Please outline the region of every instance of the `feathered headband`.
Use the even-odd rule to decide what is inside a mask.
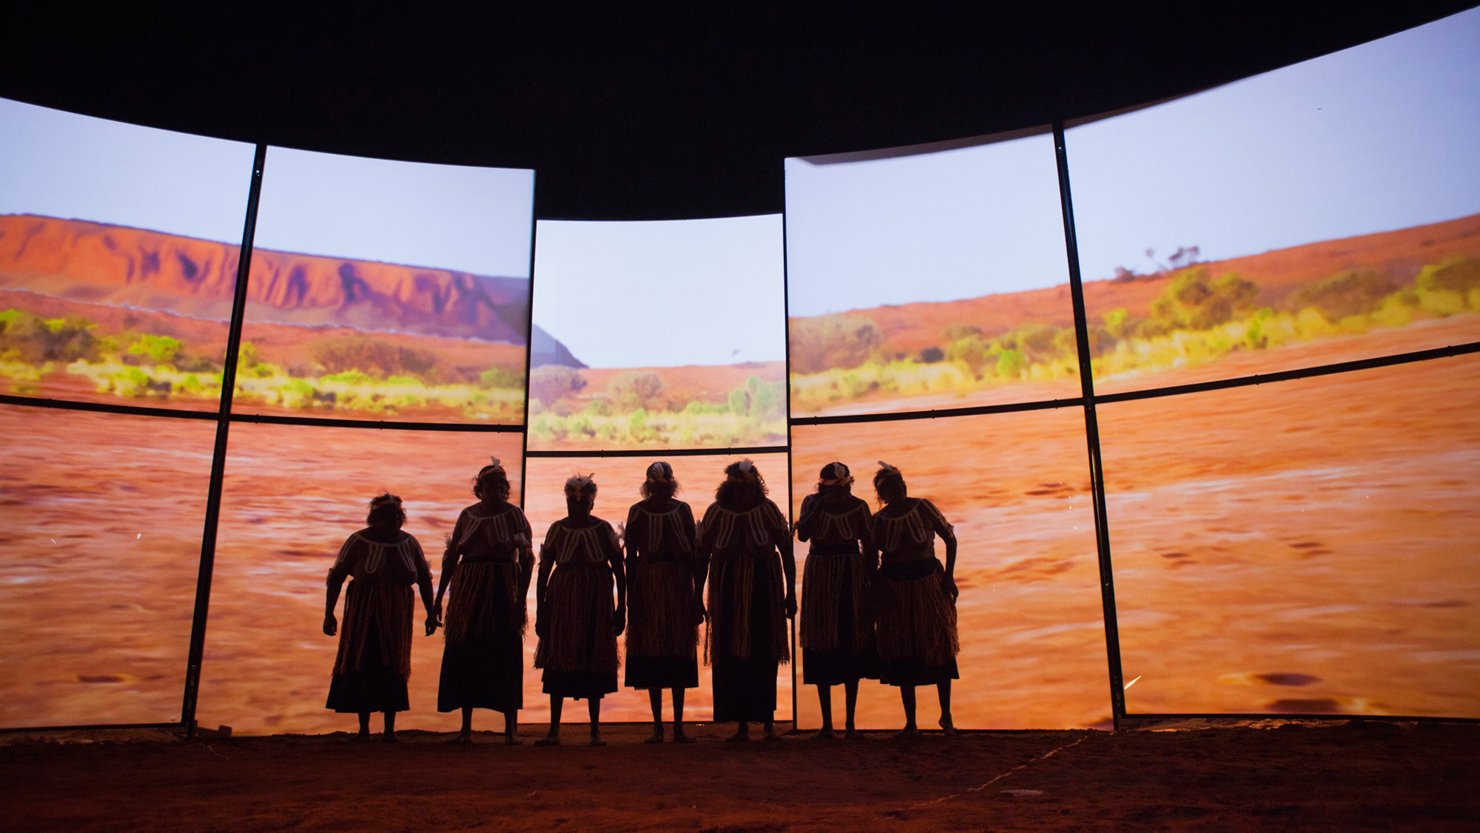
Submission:
[[[486,476],[490,475],[496,472],[502,475],[505,471],[498,457],[490,457],[490,463],[479,470],[475,480],[481,480]]]
[[[754,481],[758,480],[759,476],[753,462],[748,458],[743,458],[737,465],[737,472],[740,478],[749,481]]]
[[[880,468],[879,474],[891,474],[897,476],[901,476],[900,470],[896,467],[879,459],[878,464]]]
[[[671,482],[673,478],[672,467],[666,462],[658,461],[651,464],[646,471],[646,479],[651,482],[664,483]]]
[[[849,469],[844,463],[835,461],[826,468],[828,475],[819,482],[823,486],[851,486],[854,482]]]
[[[567,479],[563,489],[567,495],[581,495],[589,493],[594,493],[596,490],[596,485],[594,481],[594,474],[579,474],[579,473]]]

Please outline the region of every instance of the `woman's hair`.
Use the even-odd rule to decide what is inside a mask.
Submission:
[[[510,486],[506,472],[497,458],[493,458],[491,463],[483,467],[474,478],[473,494],[481,500],[486,496],[503,501],[507,501],[510,493]]]
[[[732,505],[748,505],[757,503],[768,494],[768,488],[762,475],[748,458],[727,466],[724,471],[726,478],[716,490],[716,500]]]
[[[820,493],[826,490],[839,490],[845,493],[851,493],[851,486],[854,482],[849,469],[845,464],[835,461],[823,467],[819,475],[816,491]]]
[[[653,499],[669,499],[677,492],[679,485],[674,477],[671,465],[665,462],[659,461],[651,464],[646,471],[646,477],[640,488],[641,495],[644,500]]]
[[[404,525],[406,518],[400,497],[387,493],[382,493],[370,501],[366,522],[368,526],[393,526],[398,529]]]
[[[874,488],[881,502],[887,504],[903,499],[907,496],[907,489],[903,476],[899,469],[880,460],[880,467],[873,478]]]
[[[597,486],[592,475],[585,475],[577,474],[568,478],[564,486],[564,492],[568,505],[573,501],[579,502],[587,500],[594,500],[597,493]]]

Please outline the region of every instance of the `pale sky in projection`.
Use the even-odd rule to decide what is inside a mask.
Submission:
[[[136,126],[0,99],[0,214],[35,214],[123,225],[236,244],[241,242],[254,153],[252,145]]]
[[[268,151],[254,245],[263,248],[466,271],[490,276],[529,277],[534,175],[530,170],[433,165],[332,155],[272,147]],[[241,241],[254,149],[251,145],[119,123],[0,99],[0,213],[30,213],[111,223],[236,244]]]
[[[1160,259],[1180,246],[1198,245],[1203,259],[1226,258],[1298,244],[1435,222],[1480,211],[1480,12],[1472,10],[1405,33],[1164,104],[1068,130],[1067,145],[1082,270],[1087,280],[1111,277],[1116,266],[1150,270],[1144,251],[1155,248]],[[1045,286],[1068,281],[1052,143],[1046,135],[959,149],[850,162],[841,157],[786,161],[790,314],[806,315],[924,300],[941,301]]]
[[[642,222],[539,221],[537,229],[533,321],[564,343],[579,360],[596,367],[646,367],[729,364],[781,360],[785,354],[782,224],[780,214],[716,219]]]

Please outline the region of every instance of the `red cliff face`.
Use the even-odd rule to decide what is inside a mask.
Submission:
[[[530,289],[526,280],[475,275],[463,272],[255,249],[248,287],[249,321],[307,325],[338,324],[369,330],[390,330],[439,336],[523,343]],[[0,287],[24,289],[77,301],[162,310],[195,317],[223,319],[229,315],[239,256],[238,246],[126,227],[29,215],[0,215]]]

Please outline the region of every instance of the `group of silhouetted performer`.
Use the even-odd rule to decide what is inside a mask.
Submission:
[[[477,473],[473,490],[478,502],[462,510],[447,541],[435,599],[429,566],[417,539],[402,530],[406,517],[398,497],[387,494],[372,499],[366,527],[347,538],[328,576],[324,633],[341,637],[326,708],[359,715],[359,738],[367,738],[372,712],[384,713],[385,740],[394,740],[395,712],[407,710],[414,600],[411,584],[420,590],[427,635],[446,629],[437,710],[463,712],[457,742],[471,742],[474,708],[503,712],[505,743],[518,744],[517,713],[522,706],[526,599],[531,579],[536,580],[536,656],[551,707],[549,732],[536,745],[558,745],[565,698],[588,700],[591,745],[600,745],[600,700],[618,689],[618,636],[626,635],[625,685],[650,692],[654,743],[663,742],[662,692],[672,691],[673,741],[693,742],[683,727],[684,691],[698,686],[700,627],[707,621],[703,654],[712,674],[714,721],[739,724],[731,740],[748,740],[750,723],[760,722],[766,739],[774,739],[777,667],[789,660],[787,620],[797,614],[792,532],[751,460],[730,464],[712,502],[697,525],[688,503],[675,499],[678,483],[668,462],[652,463],[621,533],[592,513],[598,488],[591,476],[572,476],[564,486],[567,516],[551,525],[540,548],[537,573],[530,526],[520,508],[510,503],[506,471],[496,459]],[[954,569],[957,545],[951,526],[929,500],[909,497],[900,469],[883,462],[872,480],[882,508],[876,513],[851,491],[853,479],[843,462],[824,466],[815,492],[804,498],[794,532],[810,546],[804,574],[800,629],[804,683],[817,686],[823,723],[818,737],[832,737],[831,688],[846,687],[846,737],[856,738],[855,713],[860,679],[873,678],[901,689],[906,736],[915,734],[915,687],[937,686],[943,731],[954,733],[950,709],[951,681],[958,677]],[[346,577],[350,578],[342,628],[333,614]],[[945,565],[934,555],[936,537],[946,545]]]

